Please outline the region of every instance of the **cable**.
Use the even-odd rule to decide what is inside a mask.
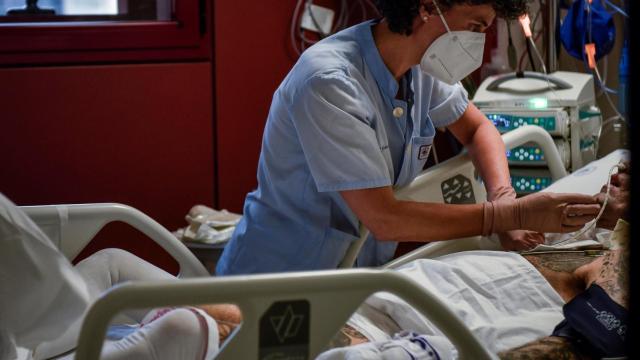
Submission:
[[[526,44],[526,54],[528,55],[529,61],[531,67],[534,72],[537,71],[534,63],[530,43],[533,41],[528,41],[532,38],[528,37],[527,37],[525,42]]]
[[[339,31],[347,27],[351,21],[358,20],[356,15],[360,15],[360,21],[363,21],[374,16],[378,15],[377,9],[372,0],[339,0],[336,9],[336,14],[333,25],[329,33],[324,33],[320,28],[318,19],[312,8],[313,0],[297,0],[292,17],[289,36],[291,45],[297,57],[301,55],[304,50],[326,37]],[[305,9],[312,22],[314,27],[319,30],[316,33],[318,38],[309,35],[301,26],[303,11]]]
[[[604,0],[605,4],[612,8],[617,12],[625,17],[629,18],[629,16],[627,12],[626,12],[621,8],[612,3],[610,0]],[[623,5],[622,5],[624,8],[624,2],[623,0]]]
[[[544,32],[544,28],[539,29],[537,32],[535,31],[539,19],[541,19],[540,15],[541,15],[543,5],[541,0],[539,2],[539,7],[537,12],[532,23],[532,27],[534,34],[534,42],[537,42],[543,33]],[[529,46],[527,43],[527,51],[522,53],[519,59],[518,66],[518,71],[523,70],[523,63],[526,55],[529,54]],[[532,64],[532,60],[529,55],[529,60],[530,64]],[[535,68],[531,65],[533,70],[535,71]]]
[[[520,72],[521,70],[517,62],[517,52],[513,43],[513,41],[511,31],[511,23],[512,22],[508,21],[506,23],[508,35],[508,44],[507,53],[509,65],[509,67],[515,71]]]
[[[319,24],[311,7],[312,3],[312,0],[307,0],[306,5],[305,7],[312,21],[315,28],[317,29],[317,33],[319,34],[320,39],[321,39],[327,36],[323,33],[320,25]]]
[[[604,94],[607,101],[615,113],[618,118],[624,121],[626,121],[625,117],[622,115],[614,104],[608,92],[604,90],[603,94]],[[597,66],[595,66],[593,70],[593,71],[596,76],[598,81],[600,82],[602,81]]]

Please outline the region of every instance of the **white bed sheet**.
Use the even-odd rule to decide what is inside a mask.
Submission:
[[[432,260],[424,259],[418,260],[401,267],[399,271],[409,276],[447,303],[490,351],[497,353],[549,335],[557,324],[563,319],[562,310],[563,300],[534,267],[519,255],[512,253],[488,251],[473,251],[448,255]],[[394,331],[400,329],[413,331],[427,336],[444,358],[457,358],[457,353],[450,342],[423,316],[401,299],[388,293],[378,293],[369,298],[364,306],[350,319],[349,324],[360,331],[372,341],[390,340]],[[386,315],[393,321],[385,320]]]

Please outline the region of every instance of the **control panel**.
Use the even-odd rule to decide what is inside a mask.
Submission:
[[[523,169],[516,168],[510,169],[511,175],[511,183],[513,187],[518,195],[524,195],[542,190],[551,185],[553,181],[550,172],[546,169]]]
[[[569,117],[566,111],[554,108],[534,111],[530,110],[513,110],[484,108],[481,109],[488,119],[492,121],[500,133],[504,133],[523,126],[531,125],[540,126],[553,136],[559,136],[566,137],[569,133]]]
[[[537,144],[532,143],[528,143],[507,151],[506,155],[510,165],[531,166],[546,166],[546,160],[544,152]],[[570,155],[570,146],[564,139],[555,139],[554,141],[559,152],[565,168],[569,167],[571,158]]]

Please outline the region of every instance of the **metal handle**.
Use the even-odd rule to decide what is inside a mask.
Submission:
[[[500,92],[505,90],[500,89],[500,85],[508,81],[519,78],[528,78],[551,82],[558,90],[564,90],[572,88],[572,85],[556,77],[536,72],[525,71],[523,72],[518,72],[510,73],[500,76],[489,84],[486,89],[490,91]]]

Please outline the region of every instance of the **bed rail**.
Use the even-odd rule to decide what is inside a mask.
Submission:
[[[124,308],[141,308],[219,303],[235,303],[242,309],[243,323],[222,348],[217,359],[264,359],[276,352],[296,351],[300,358],[314,358],[325,349],[330,340],[364,300],[373,293],[383,291],[393,293],[405,300],[423,314],[448,337],[458,350],[461,359],[495,359],[456,315],[441,301],[415,281],[398,272],[375,270],[332,270],[326,271],[244,276],[234,276],[206,279],[188,279],[178,282],[158,282],[130,283],[115,287],[93,304],[84,320],[75,358],[90,360],[99,358],[102,346],[110,319]],[[274,319],[282,320],[288,311],[290,319],[297,319],[298,326],[288,327],[290,337],[295,338],[306,331],[306,336],[298,337],[296,344],[287,343],[286,337],[280,337]],[[276,338],[275,343],[266,340]],[[295,307],[302,303],[301,309]]]
[[[207,270],[189,250],[165,228],[150,217],[135,208],[126,205],[114,203],[97,203],[95,204],[74,204],[58,205],[24,206],[20,207],[48,236],[52,241],[69,260],[75,258],[103,227],[109,223],[119,221],[125,223],[142,232],[169,253],[178,263],[180,267],[179,277],[188,277],[209,276]]]

